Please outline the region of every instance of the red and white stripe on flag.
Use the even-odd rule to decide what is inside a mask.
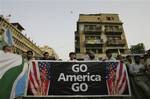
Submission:
[[[127,77],[126,73],[125,64],[124,64],[120,62],[119,62],[117,67],[115,68],[117,69],[115,69],[109,73],[109,79],[107,79],[107,83],[108,91],[109,95],[122,95],[128,86],[127,85]]]
[[[28,83],[28,87],[30,91],[30,93],[31,91],[33,95],[47,95],[48,93],[49,86],[50,82],[50,80],[48,80],[46,76],[47,76],[46,72],[46,68],[42,68],[40,72],[40,68],[39,70],[40,67],[38,66],[38,62],[32,61],[32,65],[31,66],[33,67],[30,68],[29,79]]]

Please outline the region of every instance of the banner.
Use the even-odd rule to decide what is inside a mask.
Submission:
[[[29,67],[30,67],[29,77],[28,81],[27,96],[57,96],[76,96],[81,97],[79,96],[90,97],[88,96],[92,97],[99,96],[97,97],[104,96],[129,96],[131,95],[127,72],[124,64],[119,62],[83,62],[85,61],[77,62],[57,62],[51,61],[37,60],[31,62]]]

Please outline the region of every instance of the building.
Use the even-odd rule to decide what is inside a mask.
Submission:
[[[58,55],[56,53],[53,48],[48,47],[50,46],[45,45],[45,46],[39,48],[44,52],[48,52],[51,58],[59,59]]]
[[[13,49],[14,53],[21,54],[23,54],[29,50],[32,50],[34,52],[34,56],[37,57],[41,57],[43,53],[41,49],[32,41],[28,38],[27,37],[27,36],[22,34],[22,31],[25,29],[18,23],[10,23],[9,20],[8,20],[2,16],[0,16],[0,34],[1,42],[0,40],[1,46],[0,48],[2,48],[2,43],[3,45],[7,44],[4,39],[4,32],[9,29],[12,34],[13,42]]]
[[[103,13],[99,14],[80,14],[79,17],[77,24],[77,29],[75,32],[75,51],[77,54],[77,58],[79,59],[83,59],[86,52],[90,51],[94,52],[97,58],[100,58],[105,57],[105,52],[106,50],[110,50],[112,51],[114,56],[115,56],[118,54],[122,54],[124,55],[128,53],[128,47],[126,39],[125,34],[123,27],[123,24],[119,18],[119,15],[117,14],[108,14]]]

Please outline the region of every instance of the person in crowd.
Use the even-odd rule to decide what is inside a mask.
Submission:
[[[145,60],[146,66],[146,74],[149,78],[150,80],[150,50],[148,50],[147,53]]]
[[[76,53],[74,52],[70,52],[69,55],[69,60],[67,61],[77,61],[76,57]]]
[[[31,60],[35,60],[33,53],[34,52],[30,50],[28,51],[27,52],[27,60],[30,61]]]
[[[43,55],[42,61],[43,60],[50,60],[50,57],[48,52],[45,52]]]
[[[132,64],[133,62],[132,61],[132,57],[129,55],[127,55],[126,58],[126,64]]]
[[[139,56],[134,56],[135,63],[133,65],[132,63],[130,67],[129,68],[129,72],[131,75],[134,81],[135,85],[139,88],[144,92],[146,97],[148,98],[146,99],[150,99],[150,93],[149,95],[150,89],[150,88],[149,84],[148,79],[145,74],[146,69],[144,65],[142,64],[141,63],[141,57]]]
[[[12,49],[13,48],[7,45],[5,45],[4,47],[3,45],[2,51],[3,49],[4,53],[13,53]]]
[[[87,55],[84,60],[95,61],[97,60],[94,53],[95,52],[89,51],[88,50]]]
[[[146,62],[148,67],[150,67],[150,50],[148,50],[147,55]]]
[[[24,52],[21,54],[24,59],[26,59],[27,55],[27,54],[28,53]]]
[[[134,91],[137,90],[135,84],[134,79],[133,81],[133,77],[129,72],[129,68],[131,68],[131,66],[133,63],[132,56],[131,55],[127,55],[126,58],[125,62],[127,70],[129,81],[131,92],[133,97],[139,97],[137,96],[138,94],[139,93]],[[137,99],[141,99],[139,98],[141,97],[137,98]]]
[[[127,54],[125,62],[127,69],[127,70],[129,74],[129,69],[131,65],[133,62],[132,63],[132,58],[129,54],[128,56]]]
[[[116,59],[112,56],[112,52],[110,50],[106,50],[106,58],[102,61],[116,61]]]
[[[146,68],[145,57],[144,55],[143,55],[139,56],[141,57],[141,64],[145,65]]]
[[[120,54],[117,55],[117,60],[118,60],[123,63],[124,63],[124,59],[122,55]]]
[[[43,55],[42,61],[43,60],[55,60],[57,59],[53,56],[50,56],[48,52],[45,52]]]

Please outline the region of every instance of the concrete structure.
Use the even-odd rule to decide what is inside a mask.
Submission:
[[[34,52],[34,56],[37,57],[42,57],[43,52],[42,51],[35,43],[28,38],[27,39],[26,35],[23,35],[22,32],[24,29],[19,23],[10,23],[7,19],[2,16],[0,16],[0,38],[1,38],[0,42],[1,44],[0,49],[3,47],[1,46],[6,44],[6,43],[4,39],[4,34],[7,29],[9,29],[11,31],[13,39],[14,44],[13,45],[13,49],[14,53],[21,54],[23,54],[29,50],[32,50]]]
[[[128,48],[126,39],[122,23],[119,18],[119,15],[117,14],[108,14],[103,13],[99,14],[80,14],[79,17],[77,24],[77,29],[75,32],[75,51],[77,54],[77,58],[79,59],[83,59],[86,52],[91,51],[93,51],[95,54],[97,58],[105,57],[105,52],[107,49],[112,51],[114,56],[115,56],[119,53],[124,55],[128,53]]]
[[[44,52],[48,52],[50,56],[51,57],[57,59],[59,59],[58,55],[56,53],[53,48],[48,47],[50,46],[45,45],[45,46],[39,48]]]

